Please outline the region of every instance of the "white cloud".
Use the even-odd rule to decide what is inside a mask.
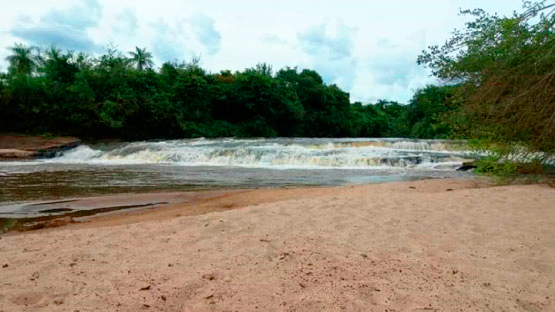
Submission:
[[[61,48],[73,50],[90,51],[94,51],[98,49],[98,45],[90,38],[87,32],[88,29],[96,26],[102,15],[102,10],[101,6],[97,0],[82,0],[67,9],[50,9],[35,22],[30,16],[21,16],[18,20],[16,24],[11,27],[11,34],[15,37],[25,41],[32,45],[43,46],[55,45]]]
[[[288,45],[289,43],[288,41],[275,35],[267,34],[265,34],[260,37],[260,40],[265,43],[279,45]]]
[[[188,20],[197,39],[204,47],[208,54],[214,54],[218,52],[220,48],[221,40],[221,35],[219,31],[215,29],[214,20],[208,16],[201,13],[196,13],[191,16]]]
[[[179,35],[182,31],[182,26],[180,22],[170,25],[160,18],[158,21],[150,24],[150,25],[154,31],[154,36],[152,37],[151,46],[155,57],[159,60],[159,64],[165,61],[177,61],[185,59],[188,52],[184,41]]]
[[[117,21],[112,25],[112,29],[115,33],[128,36],[135,36],[137,29],[139,25],[136,14],[136,10],[131,8],[127,7],[120,12],[117,16]]]
[[[328,23],[310,27],[297,35],[298,41],[302,51],[305,53],[309,61],[308,66],[319,72],[327,83],[333,83],[348,91],[351,89],[356,76],[357,59],[353,55],[355,29],[346,25],[341,21],[336,21],[333,26]]]
[[[169,60],[188,60],[194,55],[201,55],[202,64],[208,69],[215,72],[222,69],[239,70],[264,62],[272,65],[275,70],[285,66],[316,69],[328,83],[335,83],[351,94],[351,99],[366,101],[382,98],[407,102],[415,89],[434,81],[425,69],[415,64],[417,55],[429,45],[443,43],[453,29],[462,26],[466,19],[458,15],[459,9],[481,7],[490,12],[497,11],[504,15],[521,8],[521,0],[425,0],[417,1],[395,0],[345,0],[341,2],[309,0],[247,0],[237,1],[215,0],[169,0],[154,2],[146,0],[20,0],[4,3],[0,12],[0,41],[7,46],[19,41],[44,46],[53,43],[63,48],[89,51],[93,53],[112,42],[123,51],[133,50],[135,46],[144,47],[153,52],[158,63]],[[0,49],[0,68],[6,68],[7,49]]]

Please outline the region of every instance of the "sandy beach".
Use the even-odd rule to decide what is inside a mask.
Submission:
[[[480,180],[458,179],[454,180],[431,180],[326,188],[268,189],[221,192],[213,196],[202,196],[193,201],[156,208],[89,217],[84,222],[57,228],[3,235],[0,240],[0,311],[343,311],[555,311],[555,188],[541,185],[492,186]]]

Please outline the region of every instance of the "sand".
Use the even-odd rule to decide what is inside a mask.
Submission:
[[[231,192],[197,204],[191,203],[134,213],[93,218],[88,223],[5,236],[0,239],[0,311],[353,311],[555,311],[555,188],[539,185],[505,186],[490,187],[474,180],[428,180],[374,185],[286,190],[276,189]],[[187,214],[194,206],[198,213]]]

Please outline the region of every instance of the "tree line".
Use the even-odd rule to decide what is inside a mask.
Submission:
[[[274,73],[269,65],[263,63],[239,72],[223,71],[211,74],[200,66],[197,59],[187,63],[166,62],[157,70],[153,69],[152,54],[145,49],[138,48],[126,55],[112,48],[99,57],[54,48],[42,49],[16,44],[11,49],[8,71],[0,75],[0,130],[33,133],[67,134],[90,138],[152,139],[161,138],[212,137],[398,137],[446,137],[450,130],[438,122],[437,114],[445,108],[436,104],[449,96],[451,87],[429,87],[420,91],[410,105],[382,100],[374,104],[350,103],[349,94],[334,85],[327,85],[316,71],[286,67]]]

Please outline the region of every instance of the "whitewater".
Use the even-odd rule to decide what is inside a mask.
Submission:
[[[448,163],[457,164],[471,154],[457,149],[461,146],[453,142],[437,140],[370,139],[254,139],[250,140],[228,139],[209,140],[205,139],[167,141],[123,143],[93,146],[84,145],[59,155],[55,158],[42,162],[57,163],[76,163],[114,165],[137,164],[170,164],[178,166],[240,166],[244,167],[286,169],[295,168],[315,169],[346,168],[366,168],[411,167],[417,165],[431,166]]]
[[[86,144],[59,154],[52,158],[29,161],[0,162],[0,183],[4,184],[0,191],[0,203],[46,197],[52,198],[121,192],[139,192],[159,190],[173,190],[321,185],[340,185],[429,178],[453,177],[466,174],[454,170],[464,162],[477,156],[465,149],[464,142],[441,140],[416,140],[389,138],[353,138],[345,139],[311,138],[237,139],[232,138],[214,139],[195,139],[133,142],[105,142]]]

